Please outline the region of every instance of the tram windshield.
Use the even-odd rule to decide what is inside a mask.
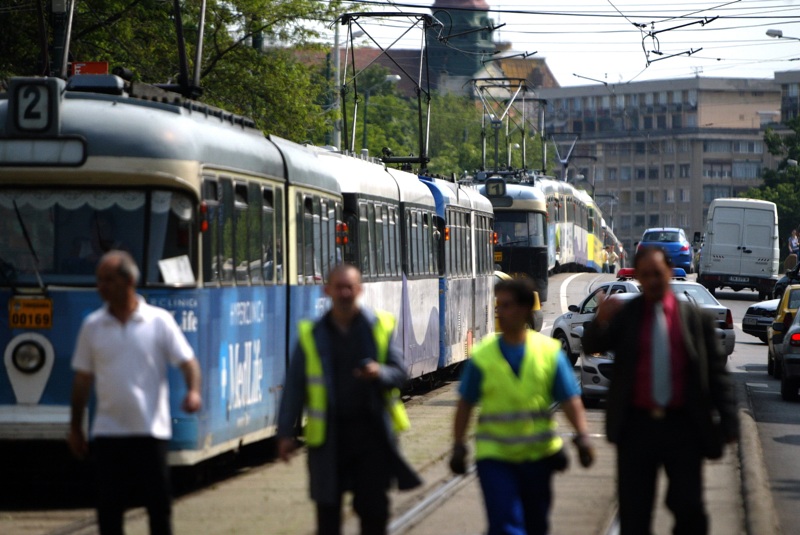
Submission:
[[[0,286],[38,286],[37,270],[44,284],[91,286],[95,284],[95,271],[98,260],[107,251],[117,248],[129,252],[141,267],[141,284],[159,284],[165,281],[158,261],[168,259],[190,260],[193,256],[192,245],[193,203],[186,194],[165,190],[30,189],[26,190],[0,190],[0,259],[3,263]]]
[[[533,212],[499,211],[495,212],[494,227],[498,240],[498,245],[505,246],[532,247],[542,247],[546,246],[545,233],[544,214]]]

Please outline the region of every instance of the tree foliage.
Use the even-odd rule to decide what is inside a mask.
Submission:
[[[742,196],[770,201],[777,205],[779,220],[779,230],[782,245],[781,254],[788,253],[783,245],[793,229],[800,227],[800,167],[796,164],[800,158],[800,118],[794,118],[785,124],[787,130],[776,130],[772,128],[767,129],[764,136],[764,142],[770,154],[782,158],[777,169],[766,169],[763,174],[764,182],[762,186],[745,191]]]

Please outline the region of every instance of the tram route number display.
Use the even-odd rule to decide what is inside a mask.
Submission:
[[[9,327],[12,329],[48,329],[52,328],[52,311],[53,307],[51,299],[41,298],[11,298],[9,302]]]

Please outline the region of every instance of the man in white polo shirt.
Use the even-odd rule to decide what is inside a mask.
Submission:
[[[83,459],[90,450],[96,468],[98,521],[101,535],[122,535],[124,510],[133,501],[144,501],[148,511],[151,535],[171,534],[171,494],[167,461],[167,448],[171,433],[167,365],[177,366],[182,371],[187,387],[182,409],[190,414],[200,409],[200,370],[191,347],[170,313],[163,309],[149,305],[135,291],[140,272],[133,258],[124,251],[110,251],[100,259],[97,270],[97,290],[106,304],[85,319],[79,333],[72,364],[75,374],[72,393],[72,416],[68,442],[73,454]],[[90,395],[94,384],[97,404],[91,432],[91,448],[83,432],[83,417]]]

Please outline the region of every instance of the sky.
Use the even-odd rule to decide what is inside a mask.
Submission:
[[[543,58],[561,86],[587,85],[601,81],[617,84],[626,82],[699,76],[714,77],[773,78],[775,71],[800,70],[800,0],[747,0],[712,2],[686,0],[658,3],[648,0],[544,0],[487,0],[491,10],[488,17],[497,25],[506,24],[494,32],[494,42],[511,42],[512,51],[502,54],[529,53]],[[364,28],[385,48],[411,26],[406,18],[365,19]],[[390,3],[385,0],[368,1],[363,4],[353,3],[350,12],[364,11],[367,6],[374,12],[430,12],[431,0],[400,0]],[[419,48],[421,37],[420,31],[410,31],[400,43],[402,48]],[[784,38],[775,38],[765,35],[768,29],[782,30]],[[355,41],[362,46],[376,46],[364,36]]]

